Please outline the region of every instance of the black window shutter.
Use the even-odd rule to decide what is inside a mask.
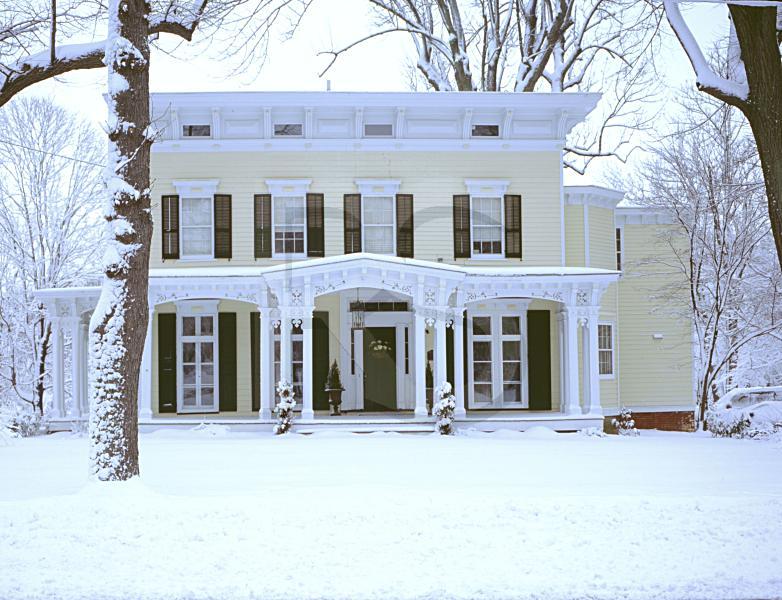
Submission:
[[[230,195],[218,194],[214,196],[214,257],[228,259],[232,258],[232,199]]]
[[[162,259],[179,259],[179,195],[167,195],[162,197],[161,209],[162,217]]]
[[[346,194],[344,197],[344,254],[361,252],[361,194]]]
[[[306,197],[307,246],[307,253],[308,257],[325,257],[324,236],[324,198],[323,194],[308,193]]]
[[[550,336],[550,312],[546,310],[528,310],[527,315],[528,341],[528,364],[529,410],[551,410],[551,359]]]
[[[220,312],[218,316],[218,345],[219,367],[219,408],[221,412],[237,410],[237,359],[236,336],[236,312]]]
[[[504,199],[505,221],[505,256],[508,258],[522,258],[521,240],[521,195],[505,195]]]
[[[271,195],[267,194],[254,195],[254,254],[255,258],[271,258],[272,254],[272,213],[271,204],[272,200]]]
[[[260,410],[260,312],[250,312],[250,333],[251,355],[251,384],[252,406],[252,411],[256,412]]]
[[[413,214],[413,196],[409,194],[397,194],[396,199],[396,212],[397,230],[396,235],[397,257],[413,258],[414,254],[414,237]]]
[[[468,258],[471,256],[470,207],[470,195],[453,195],[453,224],[454,246],[454,258]]]
[[[329,311],[313,311],[313,367],[312,372],[313,406],[314,410],[329,410],[328,394],[325,390],[325,384],[330,364],[329,349]]]
[[[175,413],[177,409],[177,370],[176,347],[176,314],[168,313],[159,313],[158,318],[158,384],[159,396],[158,401],[159,405],[158,409],[160,413]]]

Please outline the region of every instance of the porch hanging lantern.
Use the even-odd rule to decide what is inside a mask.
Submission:
[[[352,328],[362,330],[364,329],[365,311],[364,303],[360,299],[360,289],[357,289],[357,298],[355,302],[351,304]]]

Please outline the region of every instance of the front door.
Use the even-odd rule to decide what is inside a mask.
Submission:
[[[364,361],[364,411],[393,411],[397,409],[396,396],[397,383],[396,378],[396,331],[394,327],[370,327],[364,329],[363,335],[364,343],[363,355]]]

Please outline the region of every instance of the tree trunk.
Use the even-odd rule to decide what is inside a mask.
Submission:
[[[46,362],[48,355],[49,347],[49,343],[51,335],[51,323],[46,323],[41,318],[41,340],[40,353],[38,363],[38,378],[35,392],[37,407],[41,416],[44,414],[44,406],[45,384],[44,378],[47,371],[46,366]]]
[[[106,180],[108,196],[105,211],[108,231],[104,261],[104,279],[100,299],[91,319],[90,353],[92,361],[90,431],[90,472],[99,480],[125,480],[139,474],[137,404],[138,380],[148,319],[148,266],[152,227],[150,211],[149,182],[150,126],[149,103],[149,3],[145,0],[109,0],[109,29],[105,61],[108,71],[108,161]]]
[[[776,35],[776,9],[772,7],[764,8],[730,5],[730,12],[735,26],[750,92],[747,101],[738,105],[749,121],[758,149],[765,181],[769,216],[780,268],[782,268],[782,61]]]

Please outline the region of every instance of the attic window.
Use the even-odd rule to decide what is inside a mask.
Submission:
[[[211,126],[207,124],[202,125],[183,125],[183,131],[182,133],[183,137],[211,137]]]
[[[299,136],[299,137],[303,135],[303,127],[301,123],[278,123],[274,125],[274,136],[289,137],[295,136]]]
[[[365,137],[393,137],[393,127],[391,123],[387,124],[364,124],[364,133]]]
[[[499,125],[477,124],[472,126],[472,137],[499,137]]]

